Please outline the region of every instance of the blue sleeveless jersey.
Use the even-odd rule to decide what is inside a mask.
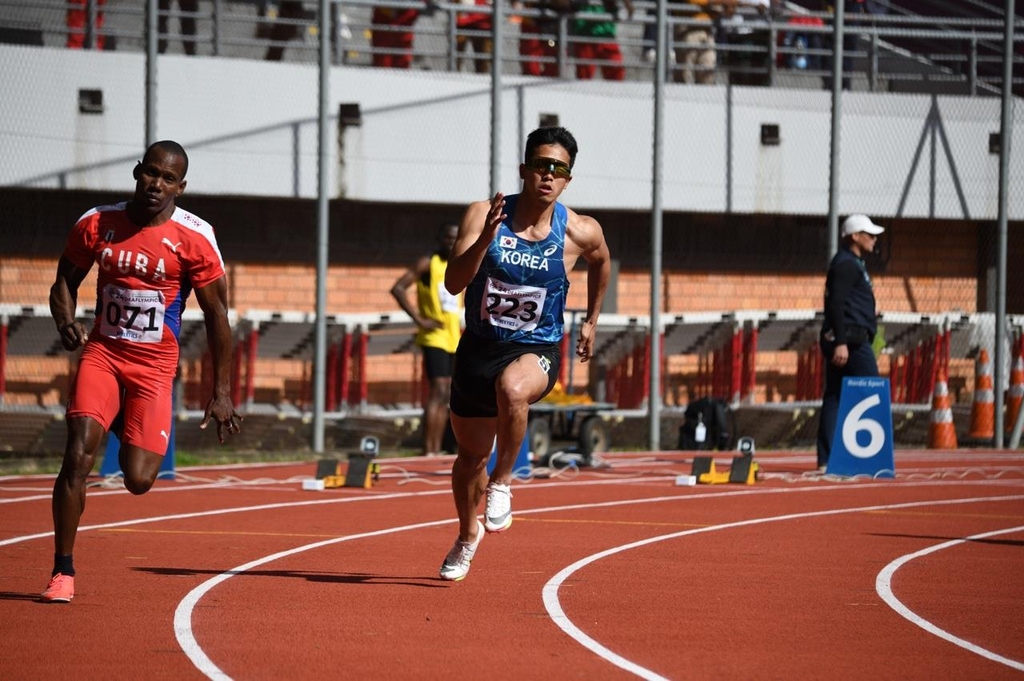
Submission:
[[[505,197],[505,212],[508,216],[489,245],[479,270],[467,288],[465,295],[466,327],[468,332],[490,339],[530,344],[547,344],[560,342],[564,333],[564,311],[569,285],[564,266],[564,247],[568,212],[564,205],[556,202],[549,235],[541,241],[528,241],[511,230],[519,194]]]

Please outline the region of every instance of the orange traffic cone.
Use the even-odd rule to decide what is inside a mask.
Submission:
[[[1015,359],[1012,366],[1007,397],[1007,406],[1005,428],[1006,433],[1012,432],[1024,399],[1024,349]]]
[[[979,439],[990,439],[994,437],[995,412],[994,407],[994,393],[992,373],[992,367],[987,350],[981,349],[976,364],[975,388],[971,414],[969,437]]]
[[[957,441],[948,388],[945,372],[940,371],[936,379],[934,391],[928,442],[928,447],[934,449],[957,449]]]

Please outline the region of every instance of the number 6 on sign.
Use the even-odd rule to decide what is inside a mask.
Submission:
[[[873,394],[856,404],[841,422],[842,426],[842,441],[847,450],[855,457],[862,459],[869,459],[878,453],[885,444],[885,433],[882,426],[875,420],[863,416],[867,410],[881,403],[881,399],[877,394]],[[860,432],[868,433],[870,440],[865,446],[860,445],[857,437]]]
[[[826,473],[847,476],[866,475],[877,477],[894,477],[894,469],[892,435],[892,420],[888,378],[857,378],[844,378],[831,454]]]

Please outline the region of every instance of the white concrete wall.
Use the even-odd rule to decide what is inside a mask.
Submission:
[[[314,65],[167,55],[158,64],[157,137],[179,140],[191,154],[190,191],[199,193],[315,197],[317,185],[317,71]],[[106,189],[123,194],[131,185],[130,169],[145,147],[145,55],[0,45],[1,185]],[[464,203],[489,193],[490,78],[469,74],[335,67],[330,76],[331,113],[340,102],[359,102],[364,124],[344,135],[344,168],[339,166],[337,128],[331,119],[331,188],[352,198],[385,201]],[[556,113],[579,140],[580,152],[566,203],[581,208],[646,209],[651,203],[653,95],[650,83],[528,79],[508,79],[503,97],[501,186],[507,194],[519,190],[518,167],[525,134],[536,127],[540,113]],[[733,94],[732,211],[823,215],[828,210],[830,97],[825,91],[735,87]],[[905,216],[929,216],[933,137],[926,135],[915,173],[911,172],[932,100],[926,95],[846,93],[843,98],[840,211],[893,216],[908,185]],[[669,85],[665,97],[664,205],[665,209],[720,212],[726,210],[726,88]],[[998,199],[998,157],[988,153],[988,135],[999,130],[999,100],[992,98],[941,97],[937,102],[969,217],[995,219]],[[935,217],[964,217],[941,133],[935,135]],[[1012,159],[1010,218],[1024,218],[1024,154]],[[106,111],[101,115],[81,115],[77,109],[78,88],[102,88]],[[760,146],[760,123],[780,124],[782,143],[776,147]],[[1016,137],[1024,130],[1024,113],[1017,106]]]

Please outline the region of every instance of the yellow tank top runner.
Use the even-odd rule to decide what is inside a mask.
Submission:
[[[419,309],[424,316],[441,322],[443,328],[426,330],[420,328],[416,337],[416,343],[422,347],[431,347],[440,348],[452,354],[456,351],[461,334],[462,304],[462,294],[451,295],[444,286],[444,277],[448,261],[435,254],[431,256],[428,279],[425,283],[422,278],[417,281],[417,294]]]

